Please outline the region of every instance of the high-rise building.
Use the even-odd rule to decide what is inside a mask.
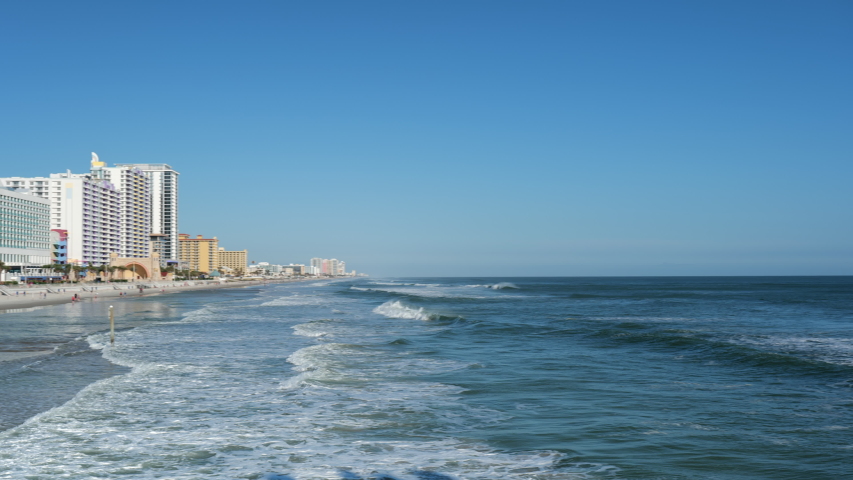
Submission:
[[[310,265],[305,269],[306,273],[313,275],[330,275],[332,276],[345,275],[346,264],[344,261],[335,259],[324,259],[319,257],[315,257],[310,260]]]
[[[124,164],[120,163],[115,166],[121,168],[136,168],[142,171],[150,180],[151,198],[151,233],[166,236],[160,239],[160,250],[161,261],[177,260],[179,256],[178,251],[179,247],[178,212],[178,179],[179,173],[167,164]]]
[[[219,255],[218,240],[216,236],[208,240],[199,234],[196,238],[190,238],[190,234],[179,234],[179,260],[188,262],[189,269],[200,272],[210,273],[219,269]]]
[[[227,268],[231,274],[241,275],[247,271],[248,265],[248,255],[247,250],[237,251],[227,251],[223,248],[219,248],[219,266],[222,267]]]
[[[34,194],[50,200],[50,228],[68,231],[68,262],[88,265],[109,264],[111,252],[126,258],[143,258],[151,255],[150,242],[152,210],[150,180],[142,170],[134,167],[106,167],[93,152],[90,173],[86,174],[73,174],[69,171],[44,177],[26,178],[17,177],[1,179],[4,184],[12,188],[29,188]]]
[[[14,189],[25,189],[49,201],[49,217],[50,229],[66,230],[67,234],[67,262],[85,265],[100,265],[109,264],[111,254],[120,250],[120,227],[119,194],[111,183],[103,179],[97,179],[87,174],[73,174],[69,172],[59,174],[51,174],[49,178],[43,177],[24,178],[20,177],[12,177],[0,179],[5,186]]]
[[[4,188],[0,188],[0,260],[6,264],[6,269],[13,267],[38,267],[51,263],[50,238],[50,204],[48,200],[24,191],[14,191]]]
[[[94,178],[106,180],[114,185],[120,196],[119,202],[120,226],[119,230],[120,238],[120,245],[119,256],[126,258],[146,258],[150,256],[150,236],[152,232],[152,223],[151,180],[141,169],[134,167],[106,167],[104,162],[99,161],[97,157],[93,152],[91,174]]]

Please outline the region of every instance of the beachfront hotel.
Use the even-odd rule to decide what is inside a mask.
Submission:
[[[237,275],[241,275],[247,271],[248,265],[248,254],[247,250],[237,251],[227,251],[223,248],[220,247],[218,255],[219,257],[219,266],[226,269],[230,273]]]
[[[67,258],[69,263],[88,265],[109,265],[111,253],[118,253],[121,258],[147,258],[151,251],[150,241],[152,208],[151,203],[150,180],[140,169],[128,167],[108,167],[93,153],[89,174],[74,174],[69,171],[44,177],[10,177],[0,179],[7,188],[28,190],[50,202],[50,228],[67,231]]]
[[[219,250],[217,237],[209,238],[204,238],[203,235],[197,235],[196,238],[190,238],[190,234],[179,234],[179,258],[181,262],[187,262],[190,270],[206,273],[211,273],[219,269]]]
[[[38,267],[51,263],[50,238],[50,201],[30,193],[15,191],[5,188],[0,188],[0,259],[6,266],[6,270],[14,269],[21,270],[27,267]]]
[[[67,234],[67,262],[88,265],[102,265],[109,264],[111,253],[119,251],[120,245],[120,213],[119,209],[120,195],[111,183],[103,179],[98,179],[86,174],[73,174],[69,172],[59,174],[51,174],[49,178],[41,177],[26,178],[12,177],[0,179],[7,188],[29,192],[49,202],[49,229],[65,230]]]
[[[156,242],[155,251],[160,254],[162,264],[173,263],[179,259],[178,201],[178,179],[179,173],[167,164],[131,164],[117,163],[115,167],[137,169],[143,172],[149,179],[151,198],[151,241]]]
[[[102,179],[113,184],[119,195],[119,230],[120,240],[118,253],[121,258],[146,258],[150,256],[150,243],[152,208],[151,201],[150,180],[140,169],[133,167],[106,167],[105,163],[98,160],[97,156],[93,152],[93,159],[91,165],[91,175],[97,179]]]

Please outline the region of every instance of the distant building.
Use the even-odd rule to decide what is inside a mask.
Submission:
[[[50,202],[31,193],[0,188],[0,260],[6,264],[6,270],[16,269],[20,272],[27,267],[39,267],[51,263],[50,230]]]
[[[219,250],[217,237],[207,239],[200,235],[195,238],[190,238],[190,234],[179,234],[179,259],[188,263],[190,270],[206,273],[212,272],[219,269]]]
[[[237,251],[227,251],[223,248],[219,248],[219,266],[225,268],[231,273],[237,275],[241,275],[247,272],[248,264],[248,255],[247,250]]]
[[[287,265],[281,266],[281,273],[287,276],[299,275],[300,276],[306,274],[306,266],[301,264],[291,264]]]
[[[305,273],[311,275],[322,275],[339,276],[346,275],[346,264],[344,261],[335,259],[324,259],[319,257],[315,257],[310,260],[310,265],[305,268]]]

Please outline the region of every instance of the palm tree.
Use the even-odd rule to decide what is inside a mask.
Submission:
[[[78,265],[72,265],[70,270],[74,272],[74,279],[75,281],[79,281],[80,273],[86,271],[86,267],[85,267]]]
[[[0,279],[4,279],[5,278],[4,275],[6,267],[6,265],[4,262],[0,261]]]
[[[116,266],[110,266],[106,268],[109,272],[110,281],[112,281],[114,278],[114,272],[120,268]]]

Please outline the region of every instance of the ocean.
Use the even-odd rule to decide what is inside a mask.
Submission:
[[[355,279],[293,283],[116,300],[117,343],[109,345],[107,300],[0,313],[0,478],[33,480],[119,478],[147,479],[540,480],[599,479],[853,479],[853,277],[640,277],[634,278],[473,278]]]

